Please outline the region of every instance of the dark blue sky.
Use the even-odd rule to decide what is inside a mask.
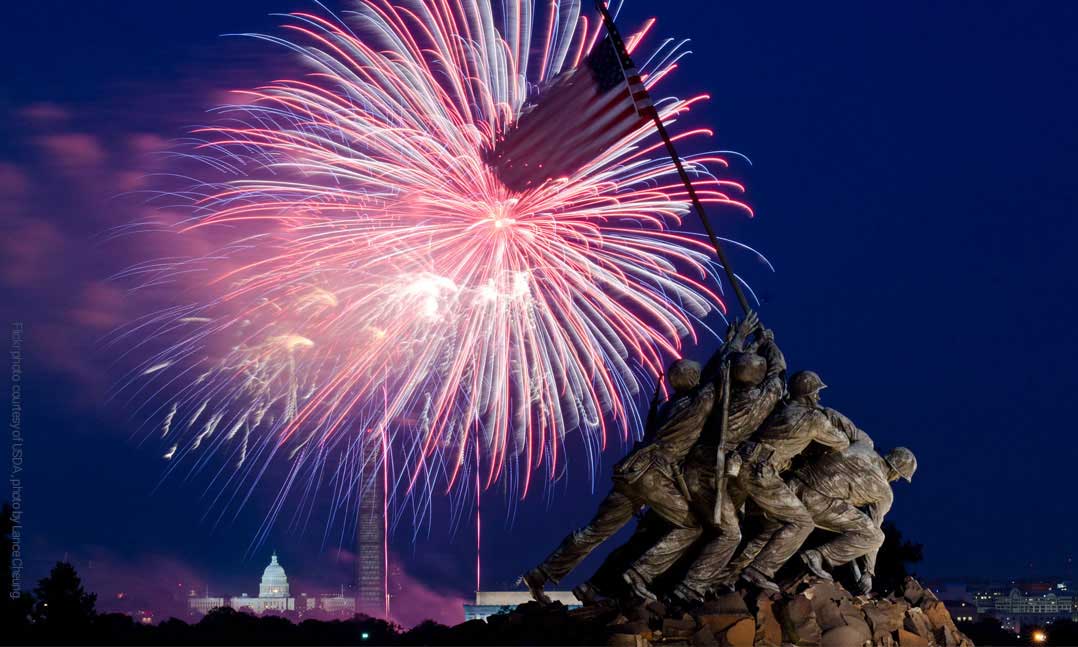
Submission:
[[[1078,3],[1031,0],[874,3],[636,2],[621,18],[626,26],[657,14],[659,34],[690,37],[693,51],[666,91],[709,91],[713,100],[692,119],[716,126],[718,147],[740,151],[754,163],[734,166],[759,217],[717,214],[722,232],[761,249],[776,266],[773,275],[746,253],[732,259],[762,296],[761,317],[774,329],[793,369],[815,368],[830,386],[824,402],[849,414],[883,446],[909,445],[921,464],[913,484],[898,484],[893,518],[906,535],[925,545],[925,575],[1068,573],[1078,534],[1074,497],[1078,443],[1069,403],[1077,386],[1071,363],[1078,354],[1075,277],[1078,129]],[[57,332],[73,316],[107,328],[77,304],[94,295],[68,293],[66,272],[103,277],[115,268],[96,244],[114,195],[86,189],[73,165],[51,174],[39,146],[116,164],[131,132],[170,139],[201,119],[215,89],[276,77],[249,62],[268,46],[218,38],[223,32],[271,30],[278,21],[266,14],[304,6],[302,2],[191,2],[177,4],[35,2],[8,7],[0,45],[8,70],[0,100],[0,158],[8,178],[5,190],[34,198],[8,201],[2,215],[11,223],[41,222],[30,231],[34,241],[59,239],[78,259],[52,259],[11,240],[5,242],[5,315],[27,323],[26,532],[31,559],[43,565],[67,552],[132,565],[173,562],[229,588],[251,581],[266,559],[244,554],[261,514],[252,509],[223,527],[202,521],[199,482],[170,481],[155,490],[162,469],[155,448],[141,448],[129,437],[128,422],[101,398],[107,363],[87,344],[57,348]],[[574,495],[526,501],[510,526],[496,502],[485,512],[484,588],[498,588],[544,556],[571,526],[585,522],[602,492],[583,496],[585,470],[578,464],[568,484]],[[467,532],[453,537],[438,521],[415,544],[404,530],[393,537],[400,566],[432,588],[465,594],[472,588],[472,539]],[[341,579],[320,549],[320,534],[280,531],[271,539],[294,570],[331,586]],[[49,139],[56,121],[88,138]],[[42,275],[12,270],[45,260]],[[13,238],[30,235],[12,225]]]

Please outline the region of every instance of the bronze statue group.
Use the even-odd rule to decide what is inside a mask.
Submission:
[[[613,487],[587,525],[571,534],[540,564],[521,578],[538,602],[549,602],[543,586],[561,581],[592,551],[638,515],[644,515],[630,544],[645,539],[645,547],[620,574],[621,584],[635,597],[654,601],[661,593],[655,583],[678,563],[679,575],[664,593],[667,599],[688,605],[735,586],[739,579],[765,591],[779,591],[774,574],[796,554],[805,570],[815,577],[831,581],[834,567],[850,563],[860,593],[871,592],[876,555],[885,538],[880,526],[893,501],[891,483],[899,478],[912,479],[917,460],[907,448],[896,448],[884,455],[877,453],[871,438],[844,415],[820,404],[820,392],[825,386],[816,372],[800,371],[786,379],[786,362],[770,330],[761,328],[754,312],[730,327],[725,342],[705,366],[683,359],[673,362],[666,374],[671,396],[660,404],[657,391],[645,427],[645,438],[614,468]],[[586,604],[612,592],[595,577],[574,589],[574,594]],[[807,550],[802,548],[815,527],[835,533],[823,543]],[[743,536],[743,529],[752,527],[751,535]]]

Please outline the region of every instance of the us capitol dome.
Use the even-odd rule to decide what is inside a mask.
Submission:
[[[286,574],[282,566],[279,564],[276,552],[271,555],[271,560],[264,570],[260,583],[259,592],[259,598],[289,598],[289,586]]]

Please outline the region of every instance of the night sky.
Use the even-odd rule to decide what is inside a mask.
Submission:
[[[1078,152],[1078,3],[1027,0],[884,3],[632,2],[620,18],[624,30],[657,14],[657,34],[692,38],[692,54],[660,95],[707,91],[713,97],[691,120],[716,128],[716,147],[745,154],[731,173],[745,182],[757,217],[715,213],[721,232],[762,250],[775,266],[774,274],[746,252],[731,259],[761,296],[760,316],[774,331],[793,369],[812,368],[829,384],[823,402],[848,414],[883,447],[909,446],[921,462],[913,484],[898,483],[892,518],[906,536],[925,545],[924,576],[1072,575],[1078,523],[1075,507],[1074,357],[1078,357],[1073,260],[1078,232],[1075,156]],[[162,478],[159,447],[132,435],[132,419],[107,397],[116,378],[98,340],[132,315],[124,288],[108,278],[146,252],[107,240],[104,232],[139,216],[140,203],[124,198],[162,168],[157,153],[206,117],[224,90],[266,82],[295,67],[290,57],[266,44],[220,34],[272,30],[281,20],[267,14],[312,6],[300,0],[70,3],[40,0],[7,6],[0,41],[6,72],[0,99],[0,276],[5,320],[25,322],[25,547],[31,581],[64,555],[93,568],[101,590],[151,578],[252,594],[272,547],[301,590],[332,589],[349,579],[350,568],[318,532],[278,528],[253,555],[247,550],[272,493],[220,524],[204,517],[204,482]],[[497,491],[484,503],[483,588],[499,589],[540,560],[572,526],[584,523],[608,486],[607,473],[622,451],[615,445],[606,455],[593,493],[582,452],[550,501],[538,495],[520,504],[512,518]],[[474,587],[474,538],[468,526],[453,535],[438,516],[415,539],[406,521],[392,535],[398,594],[413,606],[447,609],[449,622]],[[714,349],[711,341],[689,354],[704,358]]]

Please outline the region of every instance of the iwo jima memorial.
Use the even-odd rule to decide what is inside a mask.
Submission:
[[[504,614],[459,625],[460,635],[485,643],[533,642],[638,646],[653,644],[760,646],[803,645],[847,646],[852,645],[948,646],[973,645],[958,629],[942,601],[912,578],[882,590],[874,586],[877,555],[885,539],[882,525],[893,501],[893,483],[914,478],[918,463],[912,450],[902,447],[882,449],[846,415],[822,404],[823,378],[811,369],[791,372],[773,333],[749,307],[671,141],[649,100],[604,2],[597,1],[608,35],[589,62],[600,86],[609,65],[616,65],[626,94],[641,117],[654,121],[746,316],[730,324],[723,345],[704,365],[688,359],[675,360],[664,373],[670,396],[662,402],[658,388],[647,413],[644,438],[615,466],[612,486],[588,524],[571,532],[540,564],[527,569],[520,580],[536,600]],[[550,599],[543,589],[564,579],[598,546],[639,517],[633,537],[610,554],[595,574],[572,591],[583,606],[572,610]],[[499,159],[503,172],[511,174],[508,161]]]

